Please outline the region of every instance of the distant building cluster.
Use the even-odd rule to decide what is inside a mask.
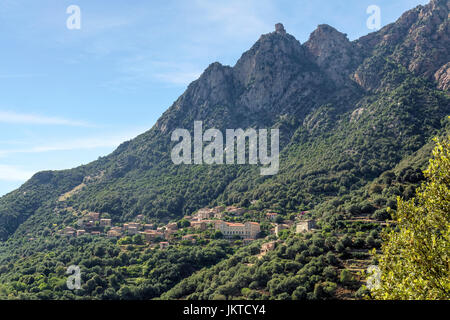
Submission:
[[[171,222],[157,228],[154,224],[144,223],[145,217],[141,214],[136,216],[135,221],[125,223],[121,226],[113,226],[110,218],[102,218],[100,213],[94,212],[89,212],[77,221],[78,229],[68,226],[59,233],[73,237],[89,234],[94,235],[105,235],[109,238],[120,238],[127,235],[130,236],[141,234],[147,243],[157,242],[161,249],[167,248],[170,241],[174,240],[174,235],[179,229],[177,222]],[[227,217],[241,217],[240,220],[244,220],[243,215],[249,210],[233,206],[218,206],[213,208],[205,208],[199,209],[193,216],[186,216],[183,218],[189,222],[189,229],[199,232],[210,229],[220,231],[225,239],[242,239],[244,243],[248,243],[257,238],[261,231],[260,223],[255,221],[235,222],[231,222],[222,220]],[[315,229],[315,221],[311,219],[304,219],[303,215],[308,212],[301,212],[297,217],[297,221],[279,219],[280,214],[273,212],[268,212],[263,215],[274,227],[270,230],[272,234],[279,236],[282,230],[292,230],[295,224],[295,233],[301,233],[311,231]],[[195,243],[200,235],[195,233],[185,234],[181,236],[181,240],[188,241]],[[260,250],[262,254],[274,249],[275,242],[270,242],[263,245]]]

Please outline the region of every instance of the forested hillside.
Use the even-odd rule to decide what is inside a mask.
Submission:
[[[175,298],[210,299],[231,297],[289,299],[354,298],[365,295],[358,273],[370,262],[369,250],[381,246],[379,234],[389,216],[388,207],[396,210],[396,197],[411,198],[420,183],[434,144],[431,138],[449,133],[450,97],[448,93],[450,45],[449,0],[432,0],[429,4],[407,11],[398,21],[355,41],[349,41],[346,36],[328,25],[320,25],[303,45],[283,29],[264,35],[232,67],[214,63],[179,97],[150,130],[121,145],[111,154],[89,164],[71,170],[40,172],[19,188],[0,199],[0,298],[74,299],[78,298],[127,299]],[[286,232],[277,237],[258,240],[247,246],[216,239],[214,235],[206,235],[198,245],[184,243],[165,250],[147,248],[138,237],[123,245],[117,240],[88,235],[71,239],[59,234],[63,228],[74,225],[84,212],[93,211],[111,219],[113,224],[125,223],[141,215],[150,223],[180,222],[185,215],[191,215],[202,207],[220,205],[241,207],[255,214],[273,211],[288,220],[301,211],[318,222],[318,231],[302,235]],[[280,132],[280,171],[272,176],[262,176],[257,165],[173,165],[170,155],[173,145],[171,134],[177,127],[192,131],[195,120],[203,121],[204,130],[211,128],[278,128]],[[73,292],[65,289],[65,267],[73,264],[84,266],[83,289]],[[258,258],[260,247],[267,240],[279,241],[275,250]]]

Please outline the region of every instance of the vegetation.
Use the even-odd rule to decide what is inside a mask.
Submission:
[[[442,56],[447,60],[448,37],[440,35],[446,26],[441,20],[448,15],[440,13],[406,15],[397,23],[352,43],[338,36],[334,54],[326,66],[303,54],[308,50],[291,36],[274,33],[266,36],[244,55],[234,69],[216,63],[210,66],[162,116],[153,128],[132,140],[123,143],[111,154],[86,165],[69,170],[39,172],[18,189],[0,198],[0,299],[235,299],[351,299],[366,296],[361,275],[375,261],[368,252],[382,250],[379,265],[383,272],[381,289],[372,292],[375,298],[448,298],[448,140],[441,140],[427,172],[423,173],[434,145],[431,138],[447,136],[450,130],[450,95],[430,77],[436,70],[428,69]],[[280,169],[275,176],[261,176],[258,165],[174,165],[170,156],[174,143],[169,138],[175,128],[192,129],[194,120],[204,119],[204,128],[280,128]],[[116,227],[140,217],[157,228],[172,220],[181,229],[168,249],[150,247],[140,235],[115,240],[86,234],[75,238],[61,237],[60,230],[76,226],[80,218],[91,210],[109,218]],[[233,205],[248,209],[243,216],[226,216],[229,221],[260,221],[260,238],[246,246],[241,239],[224,240],[221,232],[189,230],[190,222],[185,217],[206,206]],[[295,234],[293,226],[281,231],[278,237],[271,234],[272,224],[265,217],[266,212],[278,212],[277,223],[293,222],[298,214],[317,221],[317,229],[303,234]],[[69,265],[81,266],[83,288],[70,291],[65,285]],[[424,42],[414,46],[422,55],[438,41],[440,49],[416,59],[419,53],[410,49],[415,40]],[[276,249],[264,254],[260,252],[261,244],[277,240]],[[421,37],[412,31],[434,32],[434,37]],[[348,66],[334,65],[334,59],[352,61]],[[187,240],[188,231],[195,234],[196,242]],[[397,222],[383,230],[393,217]],[[381,233],[389,241],[382,246]],[[426,177],[430,180],[415,192]],[[423,24],[434,20],[434,28]],[[328,76],[331,71],[341,81]]]
[[[215,241],[205,246],[184,246],[172,247],[162,250],[137,245],[119,246],[112,240],[107,240],[90,236],[84,236],[68,240],[65,236],[52,239],[40,239],[44,244],[40,250],[33,250],[33,246],[24,245],[23,250],[28,251],[29,256],[25,259],[11,259],[1,256],[0,279],[0,299],[151,299],[157,297],[197,270],[216,264],[234,251],[227,241]],[[69,290],[66,284],[68,276],[66,272],[69,265],[76,265],[80,267],[82,288],[78,290]]]
[[[383,231],[385,242],[382,247],[382,254],[378,256],[381,279],[380,285],[373,288],[373,296],[378,299],[450,299],[450,265],[449,261],[450,239],[450,137],[441,141],[438,141],[428,168],[424,173],[427,179],[417,191],[415,197],[407,201],[398,198],[398,203],[394,227]]]

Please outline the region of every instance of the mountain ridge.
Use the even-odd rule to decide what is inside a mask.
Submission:
[[[372,262],[369,251],[380,249],[380,232],[397,208],[397,196],[409,200],[424,177],[423,172],[434,146],[432,138],[450,134],[449,60],[449,1],[433,0],[405,13],[394,23],[354,41],[329,25],[319,25],[303,44],[287,33],[282,24],[276,24],[274,32],[262,35],[232,67],[213,62],[163,114],[151,129],[122,144],[110,154],[88,164],[68,170],[38,172],[18,189],[0,198],[0,299],[340,299],[362,298],[367,294],[361,274]],[[193,132],[194,121],[202,121],[204,129],[280,129],[280,166],[277,175],[260,176],[260,165],[174,165],[171,160],[171,132],[179,127]],[[230,222],[259,221],[261,230],[259,237],[249,244],[241,240],[221,240],[218,230],[195,230],[184,217],[204,207],[244,207],[244,215],[225,215],[224,220]],[[145,244],[141,234],[114,239],[104,236],[109,227],[96,226],[70,238],[66,231],[79,229],[81,221],[91,213],[106,218],[118,229],[134,220],[161,228],[171,225],[179,228],[160,249],[156,238]],[[66,268],[70,265],[80,266],[83,276],[81,289],[73,291],[66,288]],[[293,226],[300,219],[313,219],[317,227],[309,232],[298,234]],[[276,221],[268,219],[267,214],[276,213]],[[274,223],[278,224],[276,235],[271,233]],[[198,238],[195,244],[186,238]]]

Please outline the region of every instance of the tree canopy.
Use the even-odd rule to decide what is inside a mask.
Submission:
[[[450,243],[450,194],[449,190],[450,180],[450,136],[445,139],[436,139],[437,145],[430,160],[428,168],[424,172],[426,180],[417,190],[415,197],[407,201],[398,198],[397,212],[394,216],[396,227],[384,232],[384,238],[385,242],[382,246],[382,253],[379,257],[380,279],[380,285],[371,291],[376,299],[450,299],[450,265],[449,261]]]

